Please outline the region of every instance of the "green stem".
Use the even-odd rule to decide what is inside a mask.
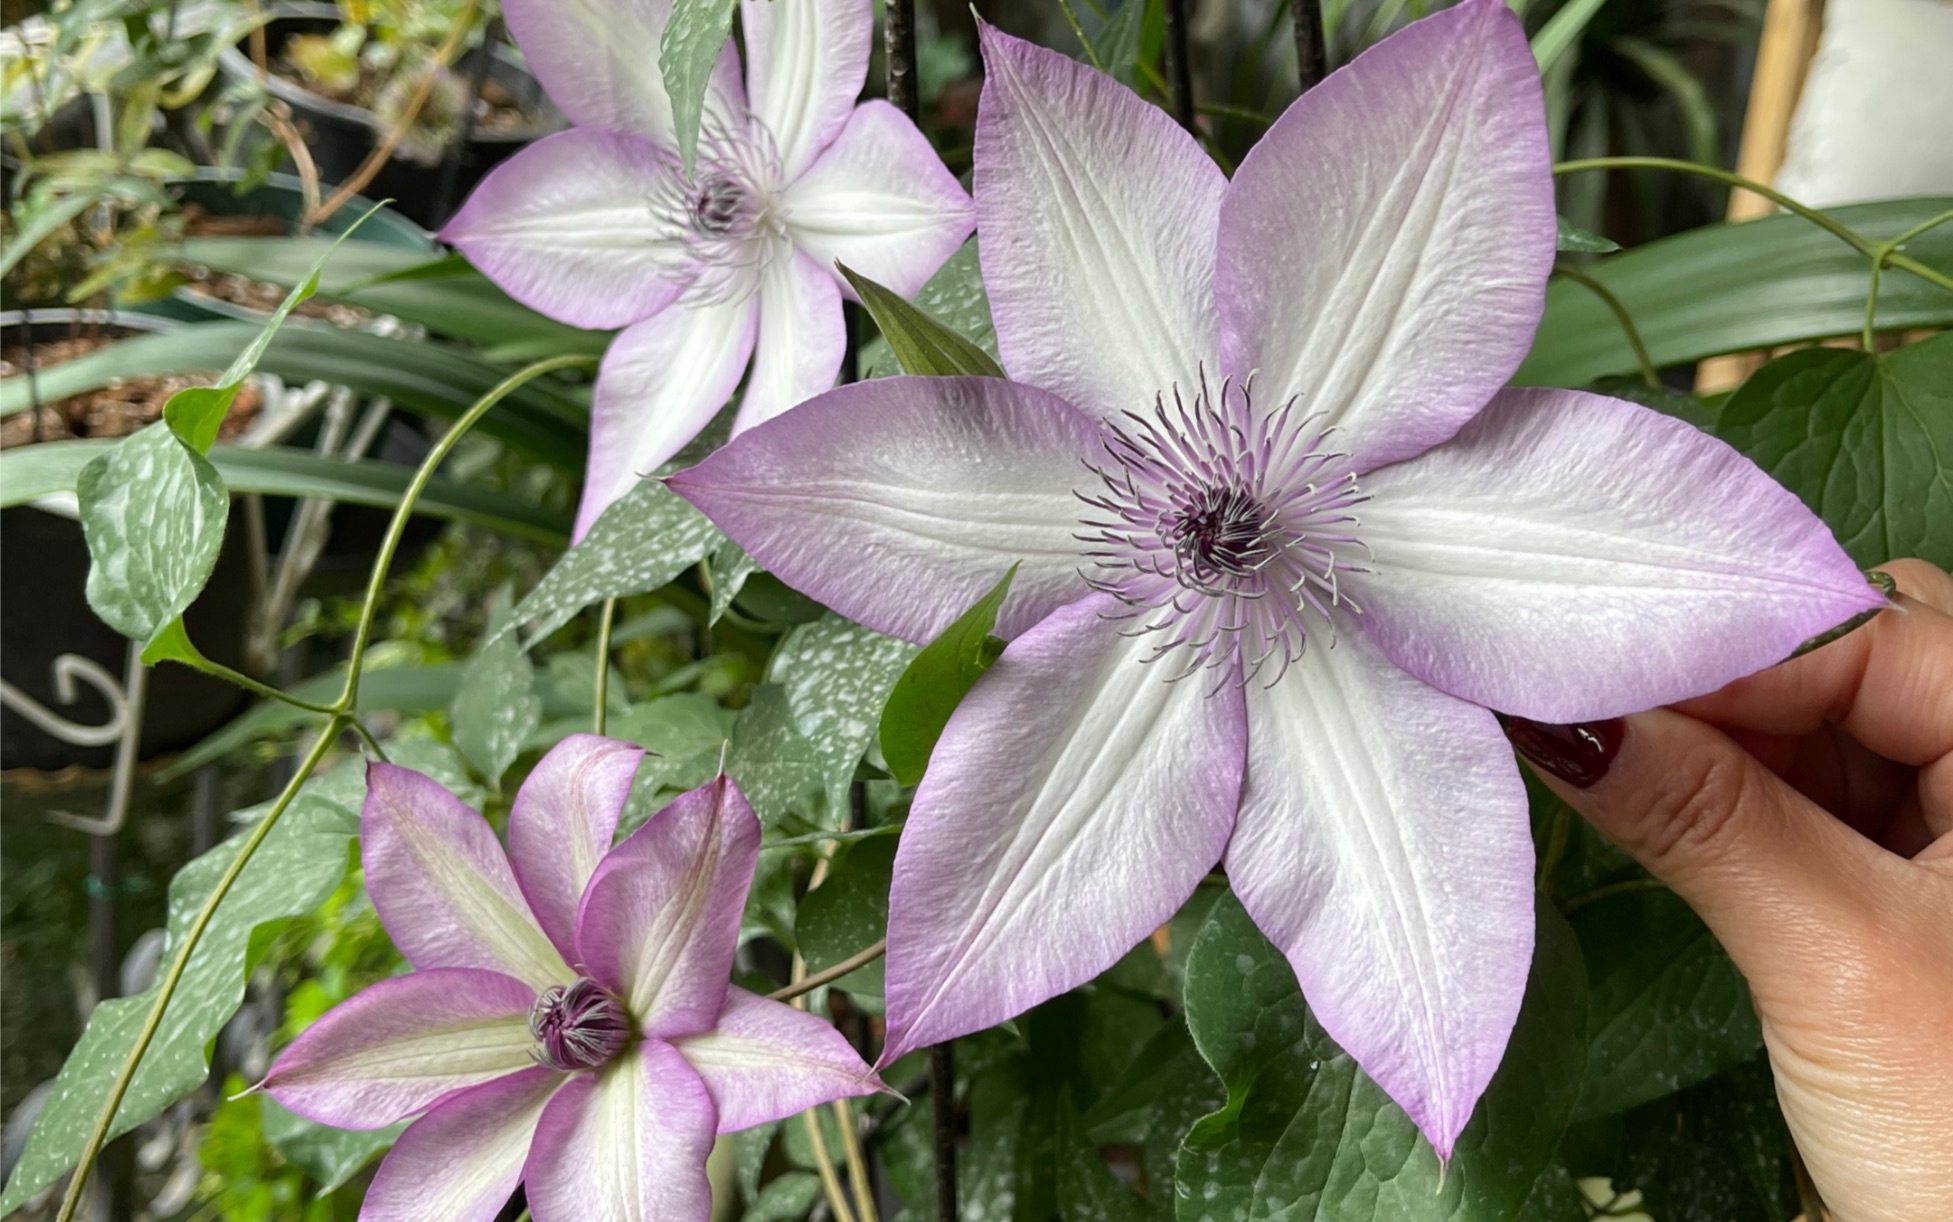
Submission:
[[[1868,257],[1879,257],[1879,245],[1823,212],[1803,204],[1764,184],[1716,167],[1675,159],[1655,157],[1624,156],[1583,159],[1559,163],[1552,168],[1555,175],[1606,169],[1655,169],[1691,174],[1750,191],[1819,226]],[[1889,253],[1882,258],[1890,266],[1903,269],[1940,287],[1953,291],[1953,278],[1905,256]]]
[[[1596,902],[1622,895],[1664,889],[1666,885],[1656,878],[1636,878],[1602,886],[1566,901],[1562,909],[1562,916],[1570,916],[1579,910]]]
[[[1104,65],[1095,47],[1086,34],[1073,7],[1069,0],[1058,0],[1059,5],[1070,27],[1081,44],[1092,67],[1104,73]]]
[[[1862,345],[1867,354],[1873,351],[1875,331],[1874,321],[1882,271],[1887,264],[1893,262],[1895,254],[1904,243],[1953,218],[1953,210],[1947,210],[1878,245],[1873,253],[1871,277],[1862,336]]]
[[[505,396],[542,373],[575,364],[595,364],[595,356],[567,355],[538,362],[510,376],[470,407],[427,456],[396,509],[376,560],[359,621],[344,691],[335,708],[321,708],[331,719],[272,808],[246,838],[235,857],[198,912],[159,987],[158,994],[89,1137],[65,1195],[56,1222],[72,1222],[89,1173],[107,1138],[115,1117],[193,955],[217,909],[273,827],[343,730],[352,726],[377,750],[377,744],[351,713],[356,703],[359,675],[386,575],[414,505],[437,469],[468,429]]]
[[[608,682],[612,632],[616,605],[616,597],[605,599],[601,612],[596,653],[595,704],[593,720],[593,732],[599,736],[606,734]]]
[[[345,715],[334,715],[268,813],[259,821],[198,911],[159,986],[157,996],[99,1114],[65,1193],[56,1222],[73,1222],[90,1171],[101,1150],[141,1062],[155,1036],[192,957],[217,908],[344,727]]]
[[[171,655],[167,660],[178,661],[202,672],[227,681],[262,697],[273,699],[303,710],[326,716],[336,715],[340,710],[334,707],[303,700],[199,654],[194,657]]]
[[[346,686],[336,708],[347,712],[355,706],[364,654],[370,643],[373,625],[386,576],[403,535],[412,508],[429,483],[438,467],[463,437],[496,403],[538,376],[569,366],[595,364],[598,357],[571,353],[550,358],[532,364],[506,378],[462,414],[423,461],[407,489],[384,538],[375,561],[349,659]]]
[[[1555,273],[1585,287],[1601,300],[1611,310],[1621,327],[1638,363],[1642,377],[1650,389],[1662,390],[1658,371],[1630,315],[1618,297],[1596,279],[1579,269],[1568,266],[1560,266],[1555,269]]]

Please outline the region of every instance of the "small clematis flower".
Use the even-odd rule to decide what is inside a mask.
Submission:
[[[418,1113],[376,1172],[360,1216],[381,1222],[492,1220],[520,1182],[538,1222],[710,1218],[711,1196],[705,1166],[716,1134],[763,1124],[822,1102],[879,1090],[877,1078],[829,1023],[727,984],[760,839],[759,822],[735,785],[724,777],[678,798],[614,848],[610,844],[643,751],[622,742],[581,734],[564,740],[539,763],[513,801],[506,856],[487,823],[431,778],[393,765],[372,763],[360,824],[367,887],[383,924],[415,970],[368,988],[311,1025],[276,1060],[262,1087],[291,1111],[336,1128],[373,1129]]]
[[[752,363],[733,428],[736,435],[833,385],[846,348],[838,260],[905,295],[913,293],[969,235],[974,223],[970,200],[910,119],[883,100],[854,105],[867,73],[873,24],[871,0],[741,0],[746,78],[731,42],[718,61],[707,92],[693,173],[686,174],[677,155],[671,105],[657,64],[671,0],[505,0],[501,10],[532,71],[574,127],[532,144],[490,173],[441,234],[513,298],[576,327],[624,328],[604,358],[595,389],[589,462],[575,531],[579,538],[609,504],[691,440],[731,396]]]
[[[1612,716],[1698,694],[1783,658],[1802,640],[1880,603],[1817,518],[1734,450],[1682,422],[1593,393],[1501,389],[1526,352],[1541,312],[1557,233],[1540,80],[1518,23],[1499,0],[1467,0],[1390,38],[1297,100],[1227,180],[1184,131],[1107,76],[988,28],[975,160],[979,238],[1002,361],[1012,380],[908,377],[839,388],[754,431],[670,481],[774,574],[861,623],[917,642],[931,638],[1019,561],[998,628],[1010,644],[950,719],[917,792],[896,860],[888,925],[887,1057],[985,1027],[1092,978],[1169,917],[1218,861],[1256,923],[1288,956],[1315,1015],[1447,1156],[1501,1058],[1524,992],[1534,929],[1527,800],[1493,709],[1553,723]]]

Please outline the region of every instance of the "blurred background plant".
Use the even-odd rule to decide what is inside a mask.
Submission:
[[[234,501],[223,560],[185,625],[208,657],[313,703],[336,694],[383,526],[435,435],[523,362],[604,351],[610,335],[557,325],[518,304],[428,237],[490,166],[562,122],[508,44],[492,2],[349,0],[337,5],[74,0],[42,8],[4,0],[4,217],[0,515],[5,532],[4,889],[0,889],[0,1106],[25,1220],[52,1217],[63,1162],[27,1134],[65,1095],[52,1082],[103,998],[143,994],[231,834],[258,819],[316,718],[174,664],[146,671],[88,607],[76,474],[243,352],[337,237],[365,218],[262,351],[207,457]],[[629,820],[728,762],[769,827],[738,970],[758,990],[842,963],[880,936],[905,791],[884,768],[872,719],[913,649],[855,627],[793,593],[647,483],[588,548],[566,546],[588,429],[588,373],[561,369],[498,403],[429,483],[381,601],[357,715],[395,760],[431,772],[498,821],[541,750],[595,724],[652,749]],[[1805,346],[1728,396],[1685,393],[1705,358],[1850,338],[1883,349],[1953,323],[1953,294],[1895,267],[1868,308],[1871,260],[1795,215],[1724,227],[1727,184],[1702,175],[1617,167],[1562,177],[1563,265],[1521,382],[1627,393],[1729,438],[1808,499],[1867,565],[1896,545],[1953,564],[1953,535],[1925,510],[1953,479],[1874,455],[1865,422],[1911,427],[1877,388],[1953,386],[1944,336],[1887,354]],[[945,1140],[969,1218],[1163,1220],[1173,1215],[1183,1137],[1228,1098],[1188,1031],[1212,996],[1188,985],[1197,938],[1224,967],[1263,952],[1208,885],[1173,922],[1104,977],[1007,1027],[959,1042],[944,1114],[875,1099],[849,1111],[876,1199],[926,1218]],[[1661,1222],[1786,1222],[1800,1205],[1742,982],[1698,921],[1543,795],[1536,806],[1544,893],[1568,914],[1597,1006],[1612,1007],[1591,1054],[1619,1071],[1591,1079],[1523,1214],[1531,1222],[1574,1222],[1633,1197]],[[219,909],[227,962],[190,990],[209,1031],[178,1049],[137,1132],[109,1147],[94,1179],[97,1218],[350,1219],[387,1133],[351,1134],[312,1125],[241,1089],[305,1022],[400,964],[366,901],[352,847],[359,763],[344,749],[306,790],[305,840],[266,848],[283,884]],[[1761,0],[1532,0],[1519,8],[1543,71],[1555,154],[1735,162],[1763,18]],[[999,0],[983,18],[1101,66],[1155,103],[1174,106],[1169,11],[1182,11],[1195,131],[1220,164],[1234,166],[1298,91],[1291,0]],[[850,1143],[827,1114],[731,1138],[716,1173],[731,1216],[762,1222],[838,1212],[823,1183]],[[928,0],[913,14],[921,123],[953,170],[968,171],[981,78],[972,13],[963,0]],[[1842,207],[1838,218],[1953,275],[1944,198]],[[1320,9],[1331,68],[1437,6],[1426,0],[1332,0]],[[995,355],[973,244],[918,294],[920,307]],[[809,996],[872,1056],[882,977],[870,963]],[[896,371],[889,347],[857,313],[855,366],[867,377]],[[891,1068],[889,1082],[920,1101],[934,1089],[920,1059]],[[1325,1104],[1254,1097],[1273,1125]],[[1850,435],[1827,465],[1808,461],[1809,437]],[[888,51],[877,36],[868,92],[882,90]]]

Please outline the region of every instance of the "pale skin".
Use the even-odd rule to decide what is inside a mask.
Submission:
[[[1834,1222],[1900,1222],[1945,1216],[1953,1197],[1953,577],[1922,560],[1900,560],[1880,567],[1898,583],[1897,607],[1830,645],[1693,701],[1627,717],[1618,753],[1602,777],[1583,790],[1542,772],[1546,784],[1689,903],[1713,930],[1751,985],[1787,1124]]]

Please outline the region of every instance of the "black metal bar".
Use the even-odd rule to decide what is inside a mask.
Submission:
[[[459,131],[444,154],[431,214],[436,224],[445,224],[452,213],[462,159],[467,156],[467,147],[473,136],[477,107],[480,103],[483,86],[494,61],[494,48],[502,36],[502,20],[498,15],[486,25],[481,41],[472,53],[476,58],[468,79],[467,99],[464,105]]]
[[[1328,74],[1327,51],[1320,0],[1291,0],[1291,7],[1301,91],[1305,93]]]
[[[914,0],[887,0],[885,12],[886,95],[888,101],[914,121],[919,121],[919,96],[917,80]]]
[[[932,1098],[933,1137],[937,1215],[939,1222],[955,1222],[958,1216],[956,1151],[958,1131],[955,1097],[953,1042],[946,1041],[931,1047],[929,1058],[929,1079]]]
[[[1169,110],[1177,121],[1189,131],[1193,131],[1195,123],[1195,106],[1192,87],[1186,0],[1163,0],[1164,67],[1169,91]],[[1130,3],[1143,0],[1126,0]]]

